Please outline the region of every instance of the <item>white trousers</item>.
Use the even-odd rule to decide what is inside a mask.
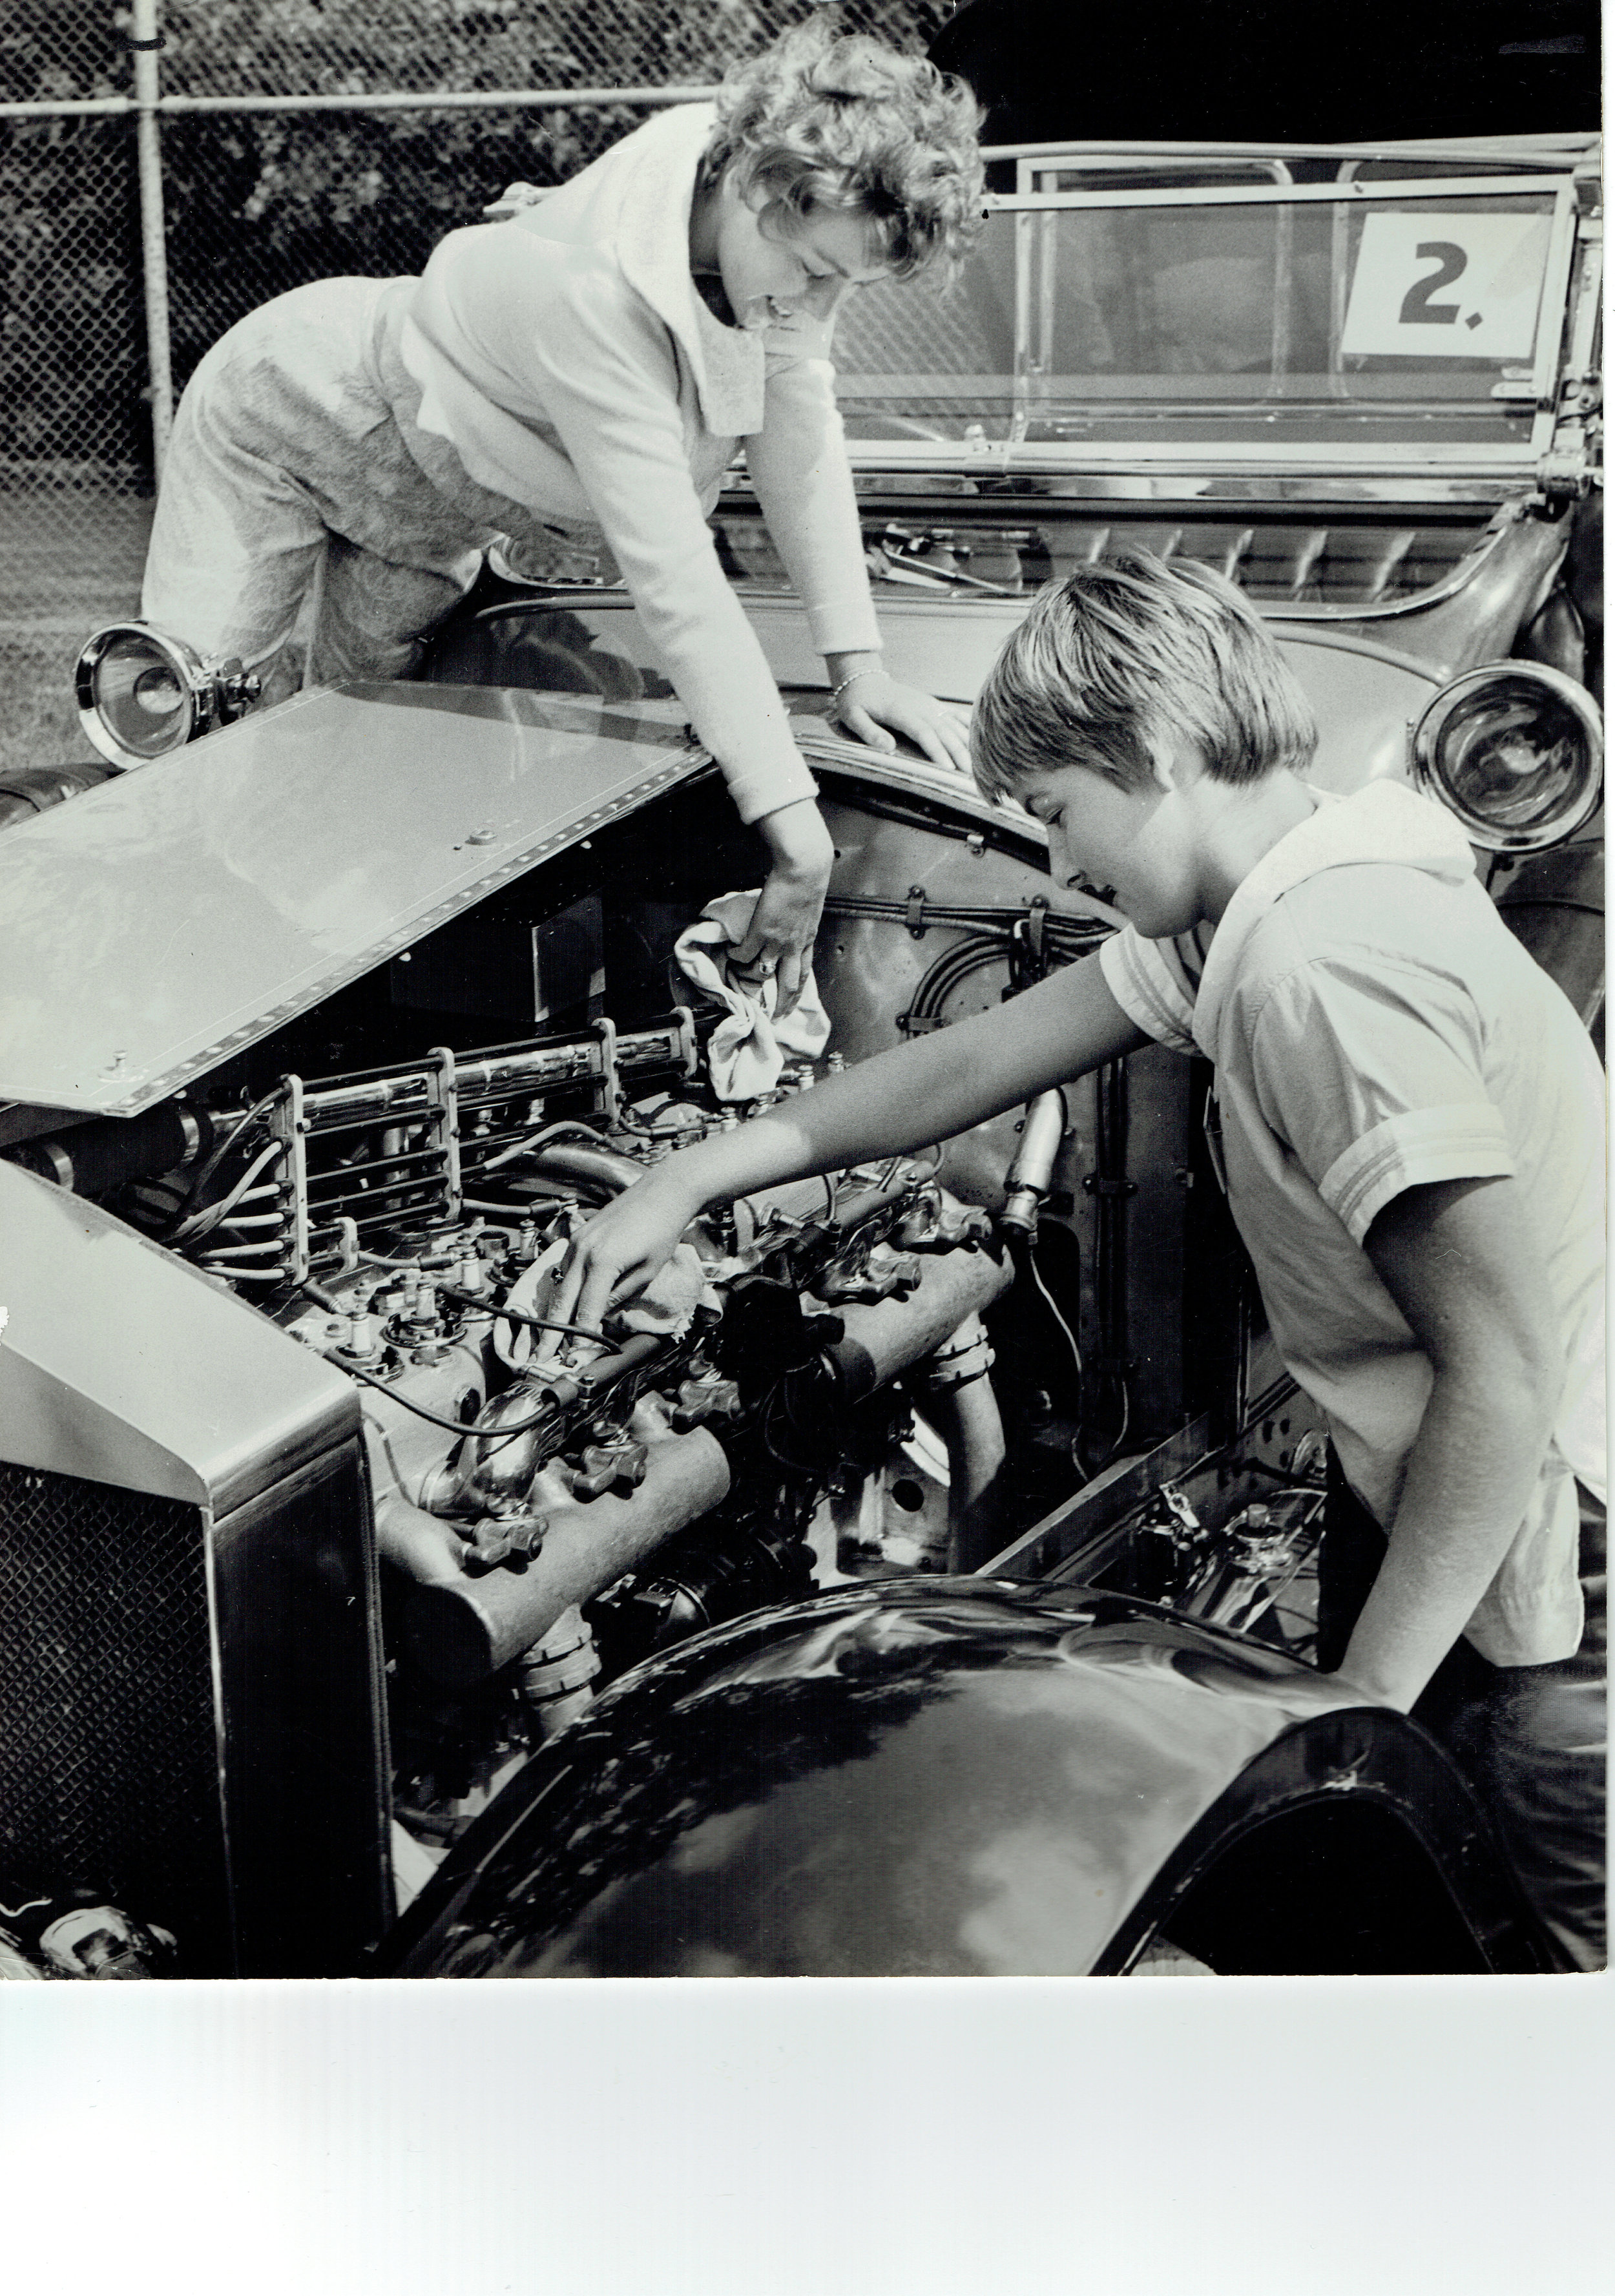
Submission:
[[[426,636],[475,579],[481,551],[497,536],[554,537],[531,512],[471,483],[447,443],[419,431],[384,361],[385,315],[413,290],[413,280],[332,279],[281,295],[234,326],[203,357],[183,395],[162,478],[143,586],[142,616],[209,659],[234,657],[261,672],[282,652],[306,609],[311,620],[307,675],[316,681],[407,675]]]

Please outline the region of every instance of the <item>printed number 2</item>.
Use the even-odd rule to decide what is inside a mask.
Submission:
[[[1430,299],[1435,291],[1455,282],[1467,268],[1467,253],[1461,245],[1446,242],[1428,242],[1418,244],[1415,254],[1419,260],[1434,259],[1439,267],[1416,282],[1406,295],[1400,306],[1399,321],[1401,324],[1454,324],[1459,316],[1458,303],[1433,304]]]

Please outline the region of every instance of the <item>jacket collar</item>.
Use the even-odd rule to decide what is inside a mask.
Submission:
[[[1192,1029],[1201,1052],[1215,1059],[1220,1018],[1249,939],[1262,919],[1285,894],[1311,878],[1338,866],[1395,864],[1457,884],[1474,873],[1474,855],[1457,824],[1439,804],[1398,782],[1381,779],[1345,798],[1313,788],[1317,809],[1277,841],[1238,885],[1213,934],[1195,1003]]]
[[[695,381],[701,417],[717,436],[746,436],[763,428],[766,355],[772,349],[827,356],[827,330],[805,326],[757,333],[723,325],[707,310],[694,287],[689,258],[689,221],[697,171],[712,134],[717,114],[712,104],[671,106],[633,132],[548,198],[515,217],[512,226],[547,238],[590,245],[613,256],[624,278],[668,328]]]

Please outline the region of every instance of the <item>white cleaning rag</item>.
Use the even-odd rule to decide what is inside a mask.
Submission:
[[[742,944],[761,892],[736,891],[713,900],[677,939],[675,955],[685,975],[706,994],[725,1003],[730,1010],[714,1031],[708,1052],[714,1092],[724,1101],[747,1100],[773,1089],[789,1056],[816,1059],[827,1043],[831,1027],[810,970],[799,1001],[791,1013],[777,1019],[778,980],[734,967],[727,953]]]
[[[676,1339],[687,1330],[699,1304],[718,1308],[722,1304],[693,1246],[681,1242],[643,1293],[617,1314],[616,1319],[628,1332],[649,1332]],[[495,1349],[501,1361],[513,1372],[537,1371],[561,1351],[565,1334],[537,1331],[496,1311],[493,1329]],[[553,1282],[570,1247],[567,1238],[553,1242],[516,1282],[503,1304],[505,1308],[541,1317],[548,1314]]]

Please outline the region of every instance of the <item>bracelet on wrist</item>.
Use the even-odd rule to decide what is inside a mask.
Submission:
[[[881,674],[882,665],[875,665],[851,673],[832,688],[830,698],[830,709],[834,709],[841,695],[853,683],[870,676]]]

